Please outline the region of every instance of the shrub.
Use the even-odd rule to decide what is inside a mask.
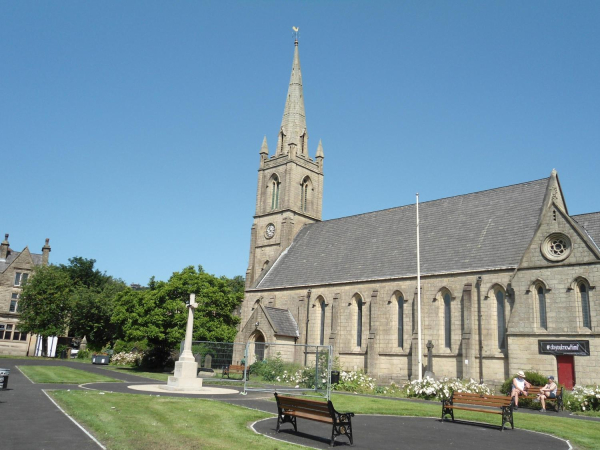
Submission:
[[[466,381],[457,379],[443,378],[437,381],[432,378],[427,377],[421,380],[415,380],[406,383],[402,386],[408,398],[420,398],[428,400],[441,400],[449,398],[454,391],[469,393],[476,393],[486,395],[490,395],[494,393],[487,385],[479,383],[472,379]]]
[[[90,350],[86,349],[82,349],[84,350],[79,350],[76,356],[76,359],[87,359],[91,358],[91,354]]]
[[[155,346],[143,353],[141,362],[140,367],[150,370],[163,370],[170,367],[174,367],[174,361],[172,353],[170,349],[165,347],[159,346]]]
[[[142,353],[124,352],[120,352],[113,354],[110,360],[110,364],[118,365],[139,366],[141,363],[143,355]]]
[[[140,341],[129,341],[117,340],[113,347],[114,353],[120,353],[125,352],[127,353],[132,352],[133,349],[137,349],[140,352],[145,352],[148,348],[148,344],[146,340]]]
[[[566,408],[574,412],[585,411],[600,411],[600,386],[596,385],[597,386],[575,386],[572,392],[563,400]]]
[[[376,388],[375,380],[364,373],[364,372],[360,370],[358,371],[340,371],[340,379],[339,383],[333,386],[334,390],[358,393],[368,393],[375,392]]]
[[[282,375],[284,371],[284,363],[279,352],[275,358],[271,358],[264,360],[261,368],[262,372],[261,374],[264,381],[268,381],[272,382]]]

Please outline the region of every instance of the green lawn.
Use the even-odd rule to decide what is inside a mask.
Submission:
[[[152,379],[164,382],[167,382],[168,378],[171,374],[170,373],[156,372],[150,372],[142,370],[141,369],[129,366],[108,365],[101,368],[105,369],[110,370],[120,373],[125,373],[146,378]]]
[[[53,397],[68,413],[89,430],[109,449],[140,450],[160,449],[165,450],[178,450],[184,448],[192,448],[229,449],[233,448],[254,449],[299,449],[300,447],[272,440],[254,433],[248,426],[251,422],[271,416],[270,414],[209,400],[112,393],[106,392],[102,395],[95,391],[70,391],[58,390],[49,392]]]
[[[80,384],[94,382],[120,382],[120,380],[84,371],[63,366],[38,366],[24,365],[17,368],[22,372],[31,380],[36,383]]]
[[[545,414],[533,414],[514,412],[514,423],[516,428],[524,429],[546,433],[569,440],[576,449],[598,449],[600,441],[600,421],[589,421],[553,416],[552,412]],[[334,394],[331,399],[337,411],[349,411],[361,414],[382,414],[412,416],[435,417],[441,417],[441,403],[437,404],[406,401],[398,401],[386,399]],[[499,416],[495,415],[465,411],[457,411],[454,418],[500,425],[501,421]]]

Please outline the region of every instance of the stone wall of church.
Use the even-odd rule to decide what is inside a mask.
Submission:
[[[590,305],[592,313],[592,330],[587,330],[578,325],[577,291],[569,287],[577,277],[584,277],[592,287],[599,281],[600,265],[577,265],[522,270],[516,274],[511,270],[422,277],[421,304],[422,314],[423,371],[427,370],[427,341],[433,344],[433,371],[437,377],[445,376],[478,379],[482,376],[487,383],[498,384],[518,370],[534,370],[556,374],[556,357],[538,354],[538,339],[590,339],[591,357],[578,357],[576,364],[577,382],[586,384],[600,368],[600,356],[596,347],[599,322],[600,300],[595,289],[590,290]],[[291,309],[301,331],[298,343],[320,344],[321,340],[321,302],[325,302],[324,343],[332,345],[336,356],[345,370],[363,369],[382,382],[402,382],[417,376],[416,337],[416,320],[417,308],[416,279],[407,279],[328,286],[311,287],[308,313],[306,306],[308,288],[249,293],[248,300],[261,297],[272,306]],[[548,330],[540,330],[534,323],[535,316],[527,312],[535,308],[529,286],[536,278],[542,278],[552,285],[547,295]],[[447,346],[444,296],[450,295],[450,340]],[[503,346],[498,324],[500,307],[504,308],[507,335]],[[362,305],[362,333],[358,339],[359,301]],[[402,313],[398,311],[399,299],[402,305]],[[308,318],[308,339],[306,335],[307,314]],[[399,316],[402,320],[402,327],[398,327]],[[399,340],[399,328],[403,332]]]

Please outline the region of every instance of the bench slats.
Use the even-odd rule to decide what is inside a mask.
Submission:
[[[464,410],[474,411],[481,412],[497,414],[502,414],[502,411],[495,411],[487,409],[483,409],[471,408],[459,406],[450,405],[446,405],[445,408],[459,409]]]
[[[503,430],[506,423],[510,423],[514,430],[513,416],[512,398],[502,396],[473,394],[454,391],[450,399],[442,400],[442,422],[446,415],[450,415],[454,422],[454,409],[486,413],[499,414],[502,416],[502,423],[501,430]]]
[[[298,417],[309,420],[332,424],[332,429],[330,443],[333,447],[336,436],[344,435],[348,437],[352,446],[353,440],[351,420],[355,413],[339,413],[334,408],[331,401],[325,402],[294,397],[280,396],[275,392],[278,410],[277,429],[278,433],[282,423],[291,423],[294,427],[294,431],[298,432],[296,420]]]

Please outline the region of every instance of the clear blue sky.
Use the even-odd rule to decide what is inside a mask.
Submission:
[[[162,280],[186,266],[201,264],[210,274],[233,276],[245,274],[256,191],[259,152],[264,134],[273,150],[281,121],[293,57],[292,26],[300,26],[300,48],[311,157],[322,138],[325,156],[324,220],[413,203],[418,191],[423,202],[542,178],[557,168],[571,215],[600,210],[600,1],[380,1],[260,1],[254,2],[188,1],[162,2],[136,1],[0,1],[0,163],[2,182],[1,234],[10,233],[11,248],[19,251],[26,246],[38,254],[46,237],[51,238],[51,263],[65,263],[73,255],[96,259],[98,268],[129,283],[146,284],[152,275]]]

